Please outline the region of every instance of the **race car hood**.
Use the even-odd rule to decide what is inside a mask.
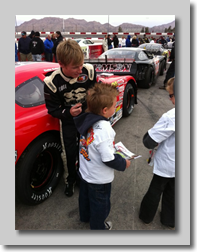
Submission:
[[[74,121],[77,129],[80,134],[84,136],[86,136],[87,132],[92,125],[100,120],[104,120],[108,121],[108,119],[102,116],[91,113],[83,113],[78,116],[74,117]]]

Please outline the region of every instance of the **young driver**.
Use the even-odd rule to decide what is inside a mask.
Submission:
[[[44,79],[45,84],[44,87],[45,102],[49,114],[61,120],[63,139],[63,148],[65,148],[67,163],[68,175],[65,179],[66,186],[65,191],[66,196],[71,197],[74,192],[74,187],[77,178],[76,165],[76,158],[78,154],[78,147],[77,140],[78,133],[74,123],[73,118],[86,109],[86,91],[96,83],[96,74],[92,65],[88,64],[84,64],[84,55],[78,43],[74,40],[69,39],[61,42],[58,46],[56,52],[57,59],[60,66],[60,68]]]

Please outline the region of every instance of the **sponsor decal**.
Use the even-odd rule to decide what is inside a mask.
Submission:
[[[131,68],[132,64],[94,64],[94,65],[96,72],[106,72],[104,71],[111,72],[130,72],[131,70]]]
[[[52,143],[45,142],[47,143],[43,144],[43,151],[47,149],[48,148],[55,148],[59,151],[61,152],[62,151],[62,147],[59,143],[55,142],[50,142]]]
[[[83,74],[81,75],[77,78],[77,82],[83,83],[87,81],[88,77],[87,75]]]
[[[35,201],[41,201],[46,199],[52,195],[52,187],[49,187],[46,191],[46,192],[39,195],[34,193],[32,194],[31,199],[33,199]]]

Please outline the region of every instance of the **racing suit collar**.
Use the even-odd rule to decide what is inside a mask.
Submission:
[[[62,72],[62,68],[60,68],[60,74],[63,79],[67,82],[71,84],[73,84],[77,82],[77,78],[70,78],[64,75],[63,70]]]

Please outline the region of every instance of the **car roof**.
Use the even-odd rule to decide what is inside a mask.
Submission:
[[[164,46],[162,44],[158,43],[144,43],[139,46],[143,47],[141,46],[146,45],[157,46],[155,45],[159,46],[157,45],[162,46]]]
[[[18,61],[20,62],[15,62],[15,71],[25,70],[26,71],[30,70],[31,71],[33,69],[39,69],[43,67],[43,68],[50,67],[59,66],[59,64],[54,62],[48,62],[44,61],[38,62],[30,61],[22,62]]]
[[[137,47],[122,47],[118,48],[114,48],[109,50],[112,51],[118,51],[119,50],[120,51],[129,50],[133,51],[144,50],[144,49]]]
[[[38,76],[45,73],[53,71],[59,68],[59,64],[57,63],[52,62],[48,62],[42,61],[44,62],[16,62],[15,65],[15,86],[17,86],[19,81],[21,83],[35,76]]]

